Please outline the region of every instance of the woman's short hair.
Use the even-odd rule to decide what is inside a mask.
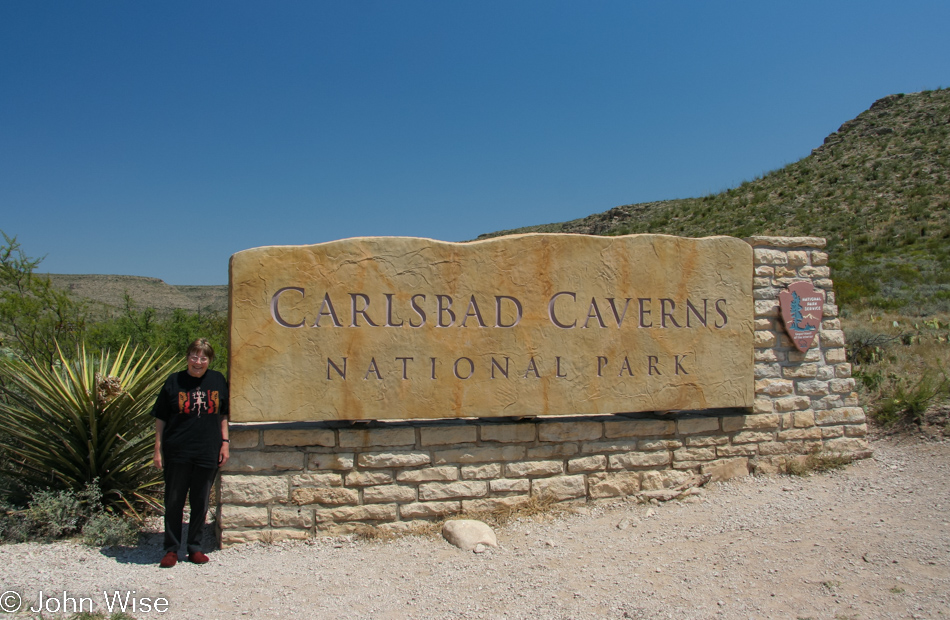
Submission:
[[[206,356],[210,362],[214,360],[214,351],[212,346],[206,338],[199,338],[191,343],[188,348],[186,353],[186,357],[190,357],[194,354],[202,354]]]

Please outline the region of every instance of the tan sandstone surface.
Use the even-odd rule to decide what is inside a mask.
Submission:
[[[202,619],[241,618],[596,619],[817,619],[950,618],[950,442],[888,439],[871,443],[875,456],[836,472],[802,478],[783,476],[749,477],[707,486],[701,498],[650,506],[622,500],[578,508],[575,514],[546,519],[524,518],[497,529],[499,547],[480,554],[461,551],[439,538],[408,537],[385,542],[321,538],[310,543],[248,544],[210,553],[211,563],[201,566],[181,564],[170,570],[159,569],[160,535],[153,534],[136,549],[92,549],[75,543],[3,545],[0,549],[0,590],[16,592],[33,605],[39,591],[92,597],[101,611],[102,590],[135,590],[137,596],[168,597],[167,613],[132,614],[137,618]]]
[[[753,405],[753,251],[747,242],[729,237],[690,239],[661,235],[610,237],[532,233],[468,243],[392,237],[347,239],[309,246],[272,246],[241,251],[231,258],[231,409],[236,422],[516,416],[749,407]]]

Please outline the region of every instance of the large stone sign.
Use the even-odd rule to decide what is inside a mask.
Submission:
[[[612,237],[530,234],[466,243],[451,243],[415,238],[356,238],[308,246],[262,247],[239,252],[230,259],[232,419],[238,422],[516,416],[749,407],[753,404],[753,344],[752,247],[737,238],[690,239],[659,235]]]

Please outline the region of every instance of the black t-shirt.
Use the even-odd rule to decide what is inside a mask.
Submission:
[[[165,462],[187,463],[216,469],[222,440],[221,429],[222,416],[229,415],[229,395],[227,381],[219,371],[207,370],[201,378],[193,377],[185,369],[169,376],[159,394],[151,414],[165,423],[162,441],[162,449]]]

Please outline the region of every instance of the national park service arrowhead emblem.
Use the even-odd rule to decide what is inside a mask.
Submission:
[[[819,330],[823,314],[825,295],[823,291],[816,291],[811,282],[797,282],[789,285],[788,290],[779,294],[781,312],[785,327],[795,346],[799,351],[804,352],[810,348]]]

